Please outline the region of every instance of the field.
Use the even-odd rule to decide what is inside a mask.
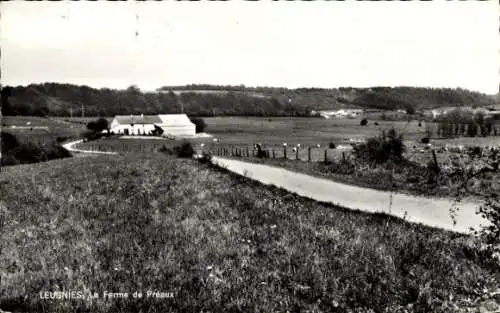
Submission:
[[[266,186],[189,159],[177,159],[161,153],[130,154],[67,159],[38,164],[7,167],[0,174],[0,237],[0,277],[0,308],[7,311],[40,312],[88,312],[413,312],[468,312],[467,308],[477,307],[484,290],[498,286],[500,269],[481,252],[473,238],[409,223],[382,215],[365,214],[305,199],[270,186]],[[99,293],[99,299],[49,300],[41,299],[39,292],[59,290]],[[172,298],[112,299],[103,297],[103,292],[130,293],[147,290],[174,294]]]
[[[75,147],[80,149],[96,151],[115,152],[157,152],[161,148],[165,146],[171,148],[175,146],[174,142],[178,144],[177,141],[154,139],[121,139],[118,137],[112,137],[106,138],[106,137],[101,139],[93,141],[79,143]]]
[[[85,125],[90,122],[98,119],[101,117],[54,117],[54,119],[59,121],[68,122],[72,123]],[[106,118],[108,121],[110,124],[113,119],[113,117],[103,117]]]
[[[364,138],[377,135],[383,130],[393,127],[404,134],[406,139],[413,140],[419,140],[425,136],[425,123],[420,128],[417,121],[408,122],[404,121],[377,121],[378,125],[374,125],[374,121],[369,121],[367,126],[360,126],[360,119],[334,119],[312,118],[294,118],[280,117],[274,118],[244,117],[216,117],[214,118],[204,118],[207,125],[206,132],[215,136],[225,143],[236,144],[254,144],[260,142],[264,144],[281,146],[284,141],[289,144],[314,145],[319,144],[324,146],[331,142],[340,142],[350,138]]]
[[[2,125],[2,131],[8,132],[12,134],[21,141],[46,142],[56,140],[57,137],[69,139],[78,139],[80,135],[85,129],[85,127],[81,125],[68,123],[54,118],[45,118],[26,116],[3,116],[1,121]]]

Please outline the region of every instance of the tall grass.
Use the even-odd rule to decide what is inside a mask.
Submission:
[[[129,154],[125,155],[65,159],[47,163],[9,167],[0,174],[0,209],[3,226],[0,230],[0,277],[0,309],[11,310],[21,306],[23,311],[40,312],[128,312],[306,312],[400,312],[405,308],[413,312],[451,312],[450,298],[455,303],[478,296],[482,289],[499,282],[494,280],[500,269],[481,256],[472,238],[405,222],[394,218],[350,211],[302,198],[273,187],[265,186],[191,159],[180,159],[164,154]],[[40,300],[39,291],[74,290],[100,292],[101,298],[93,300]],[[175,293],[172,299],[103,299],[102,292],[131,292],[153,290]]]

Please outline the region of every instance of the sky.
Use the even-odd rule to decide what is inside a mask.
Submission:
[[[500,72],[499,1],[454,1],[436,0],[427,2],[417,1],[390,1],[374,2],[360,1],[275,2],[267,1],[189,2],[166,1],[128,2],[88,1],[35,2],[17,1],[3,2],[0,7],[1,83],[5,85],[24,85],[43,82],[70,83],[95,87],[124,88],[134,84],[145,90],[153,90],[162,86],[200,83],[230,85],[289,87],[349,87],[394,86],[459,87],[491,94],[499,92]]]

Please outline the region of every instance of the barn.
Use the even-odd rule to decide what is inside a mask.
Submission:
[[[163,135],[180,136],[195,136],[195,126],[186,114],[161,114],[159,115],[121,115],[115,116],[110,125],[110,133],[129,135],[145,135],[152,134],[157,126],[163,130]]]
[[[196,132],[196,127],[194,123],[193,124],[186,114],[161,114],[157,116],[162,121],[157,125],[162,128],[164,132],[164,135],[181,136],[194,136]]]

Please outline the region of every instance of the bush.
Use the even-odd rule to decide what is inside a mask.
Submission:
[[[1,152],[4,154],[8,153],[8,151],[9,151],[16,148],[20,145],[16,137],[13,135],[9,133],[5,132],[0,132],[1,137]]]
[[[257,151],[256,156],[256,157],[261,158],[268,158],[269,156],[269,152],[266,150],[262,149],[262,146],[259,144],[258,144],[255,146]]]
[[[56,142],[52,142],[45,145],[36,144],[32,142],[20,143],[16,148],[10,150],[6,153],[2,159],[2,165],[11,165],[32,163],[36,163],[56,159],[71,157],[71,153],[64,148]]]
[[[332,142],[330,142],[328,147],[331,149],[335,149],[336,148],[336,144]]]
[[[201,118],[193,117],[194,118],[190,118],[191,122],[196,125],[196,133],[200,133],[204,132],[205,129],[207,125],[206,125],[205,121]]]
[[[162,128],[156,125],[154,125],[154,130],[152,131],[152,135],[155,136],[161,136],[164,132]]]
[[[366,118],[364,118],[360,121],[360,125],[362,126],[366,126],[368,122]]]
[[[180,146],[176,146],[174,149],[174,153],[179,157],[184,158],[192,158],[195,152],[190,142],[184,141]]]
[[[59,136],[56,138],[56,142],[61,143],[70,138],[66,136]]]
[[[354,147],[354,154],[356,158],[374,163],[384,163],[391,160],[397,163],[403,161],[403,152],[406,150],[403,142],[403,134],[397,134],[396,130],[391,129],[386,135],[384,131],[380,136],[369,138],[366,143],[360,144]]]
[[[82,136],[86,141],[90,141],[99,139],[105,136],[106,134],[99,132],[89,130],[82,132]]]
[[[168,153],[173,152],[164,145],[158,149],[159,152]]]
[[[91,130],[89,131],[100,132],[104,130],[108,130],[109,126],[108,125],[108,121],[104,118],[99,118],[98,120],[89,122],[87,125],[87,129]]]
[[[406,109],[406,113],[409,115],[413,115],[417,112],[416,111],[413,107],[409,107]]]
[[[427,137],[425,137],[421,139],[421,143],[426,144],[430,143],[430,139]]]
[[[212,155],[210,153],[204,152],[203,152],[201,156],[198,160],[199,162],[204,164],[209,163],[211,163],[212,159]]]

